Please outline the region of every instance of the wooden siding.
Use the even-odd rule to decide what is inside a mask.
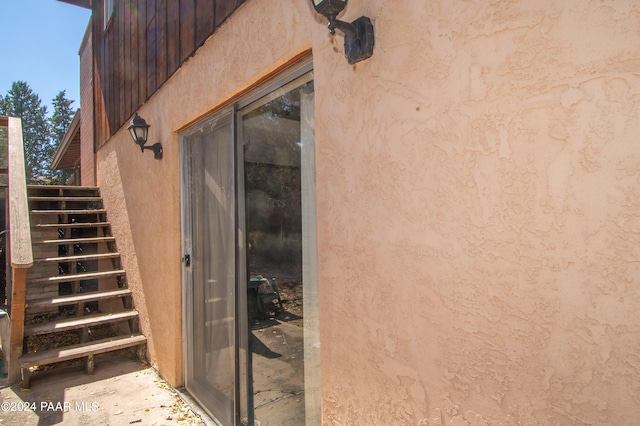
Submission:
[[[96,131],[96,142],[99,147],[129,119],[137,109],[159,89],[165,82],[245,0],[124,0],[117,2],[113,15],[105,29],[103,11],[103,0],[93,1],[93,42],[95,58],[94,89]]]

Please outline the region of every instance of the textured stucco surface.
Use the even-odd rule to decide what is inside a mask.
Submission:
[[[316,131],[322,314],[324,413],[328,424],[603,424],[636,424],[640,416],[640,112],[640,6],[636,1],[570,2],[542,1],[414,1],[349,1],[349,13],[370,15],[376,23],[376,50],[371,60],[351,70],[328,49],[314,43],[316,78]]]
[[[151,125],[150,138],[164,143],[164,159],[156,162],[150,153],[140,154],[123,128],[98,154],[98,178],[143,320],[143,330],[151,338],[150,359],[172,385],[181,383],[181,320],[179,162],[178,129],[201,116],[309,47],[313,47],[315,84],[317,182],[324,424],[367,424],[478,425],[489,424],[635,424],[640,416],[640,45],[640,5],[637,1],[561,2],[548,0],[498,1],[351,0],[343,17],[348,21],[364,14],[375,20],[376,46],[373,58],[352,68],[341,55],[341,36],[333,41],[307,1],[250,0],[139,111]]]

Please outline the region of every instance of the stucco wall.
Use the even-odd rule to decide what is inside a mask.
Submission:
[[[541,0],[483,2],[404,0],[350,0],[344,20],[366,15],[375,21],[376,46],[373,58],[352,68],[341,55],[341,36],[332,44],[321,18],[314,16],[308,0],[250,0],[205,44],[139,112],[151,125],[149,141],[162,140],[165,159],[156,162],[150,153],[140,154],[123,128],[98,154],[98,178],[143,320],[143,330],[151,339],[150,358],[172,385],[182,382],[181,348],[179,161],[178,130],[312,46],[316,89],[316,143],[324,418],[325,424],[634,424],[640,416],[640,144],[640,6],[636,1],[564,2]]]
[[[375,19],[377,46],[372,60],[352,69],[314,38],[317,89],[316,124],[322,314],[324,411],[327,424],[528,424],[636,424],[640,418],[640,148],[640,4],[636,1],[567,2],[549,1],[378,1],[349,1],[349,16],[365,13]]]

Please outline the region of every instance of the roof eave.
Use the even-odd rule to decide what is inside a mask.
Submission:
[[[63,160],[66,154],[75,138],[76,133],[80,132],[80,109],[78,109],[75,114],[73,119],[69,126],[69,127],[56,151],[50,167],[52,170],[56,170],[71,167],[68,165],[63,166],[65,167],[60,167]]]
[[[81,7],[88,9],[92,9],[92,0],[57,0],[61,2],[62,2]]]

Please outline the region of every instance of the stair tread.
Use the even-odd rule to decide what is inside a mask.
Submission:
[[[30,211],[33,214],[102,214],[106,213],[106,209],[34,209]]]
[[[27,189],[38,190],[69,190],[73,191],[82,190],[88,190],[95,191],[99,190],[99,186],[83,186],[61,185],[27,185]]]
[[[83,201],[92,202],[101,201],[103,198],[96,196],[46,196],[37,195],[39,196],[29,196],[28,199],[30,201],[57,201],[55,202],[64,201]]]
[[[20,358],[20,365],[22,368],[42,365],[79,358],[90,355],[103,353],[140,345],[146,343],[146,337],[141,334],[134,334],[132,335],[126,335],[73,345],[27,354]]]
[[[105,299],[111,299],[131,295],[131,290],[127,289],[119,289],[115,290],[91,292],[62,296],[51,298],[31,300],[26,302],[25,307],[30,308],[48,306],[59,306],[98,300]]]
[[[111,226],[111,222],[76,222],[72,223],[56,223],[36,224],[32,226],[40,228],[40,227],[47,228],[77,228],[100,227],[106,227]]]
[[[127,310],[121,312],[105,314],[89,315],[81,317],[74,317],[61,320],[42,323],[25,325],[24,330],[24,336],[44,334],[54,332],[58,332],[98,325],[113,322],[121,321],[134,318],[138,316],[137,310]]]
[[[27,280],[27,284],[50,283],[62,282],[66,282],[99,278],[113,277],[125,275],[125,270],[118,269],[120,270],[105,271],[99,272],[89,272],[73,274],[53,276],[49,277],[29,279]]]
[[[83,243],[90,242],[88,243],[114,241],[116,237],[110,236],[106,236],[104,237],[87,237],[83,238],[61,239],[45,240],[37,241],[33,241],[34,244],[72,244]]]
[[[63,256],[43,258],[38,258],[34,259],[34,263],[53,262],[68,262],[77,261],[98,260],[115,258],[120,257],[120,252],[111,252],[109,253],[92,254],[82,255]]]

